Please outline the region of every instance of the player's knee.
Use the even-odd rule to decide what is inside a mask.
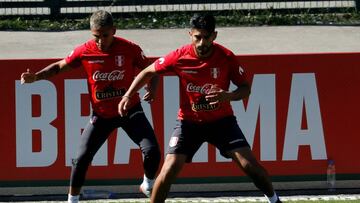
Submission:
[[[162,167],[161,172],[163,178],[167,180],[172,180],[176,178],[182,167],[183,166],[179,163],[175,161],[166,161]]]
[[[247,162],[247,163],[243,165],[244,172],[254,179],[261,179],[267,176],[265,169],[260,165],[255,163]]]
[[[83,158],[72,159],[72,166],[75,168],[87,168],[90,164],[92,160],[91,158],[87,158],[81,157]]]
[[[242,163],[241,161],[241,165],[245,173],[249,175],[255,175],[254,172],[255,174],[255,169],[253,164],[251,162],[247,161],[243,161]]]
[[[160,161],[160,152],[158,148],[156,147],[150,147],[145,150],[142,149],[142,151],[144,155],[144,169],[146,174],[148,178],[154,178],[159,167]]]
[[[149,147],[145,149],[142,150],[144,155],[144,158],[148,160],[150,160],[154,162],[160,162],[160,151],[158,147],[156,146],[152,146],[154,147]]]

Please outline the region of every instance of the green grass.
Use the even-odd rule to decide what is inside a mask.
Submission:
[[[352,10],[344,10],[336,13],[322,12],[314,13],[310,11],[305,11],[295,14],[291,13],[291,11],[285,12],[276,12],[269,10],[263,11],[239,11],[213,12],[217,20],[217,26],[221,27],[242,26],[284,25],[360,25],[360,13]],[[191,12],[175,12],[169,13],[163,12],[153,13],[137,14],[135,13],[124,16],[114,16],[116,26],[120,29],[150,29],[173,28],[183,28],[188,26],[188,22],[193,13]],[[40,19],[27,19],[23,17],[12,17],[0,16],[0,30],[29,31],[56,31],[79,30],[89,29],[88,18],[78,19],[60,19],[56,20]]]

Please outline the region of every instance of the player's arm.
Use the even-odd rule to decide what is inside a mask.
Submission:
[[[238,85],[237,84],[237,88],[235,90],[231,91],[226,91],[216,86],[212,87],[208,94],[205,96],[206,102],[207,100],[210,104],[214,104],[225,101],[235,101],[240,100],[246,98],[250,95],[250,89],[251,91],[250,84],[245,81]]]
[[[156,72],[155,68],[154,63],[149,66],[141,71],[135,78],[127,91],[122,98],[122,99],[119,104],[118,107],[119,114],[122,116],[126,115],[128,105],[129,105],[130,98],[137,92],[145,85],[150,82],[150,81],[153,77],[158,75]]]
[[[251,91],[250,84],[247,83],[249,82],[244,82],[236,87],[238,88],[228,93],[228,100],[231,101],[237,101],[246,98],[250,95]]]
[[[65,59],[62,59],[62,60],[55,62],[47,66],[41,70],[35,73],[31,72],[30,69],[27,69],[27,72],[22,73],[21,76],[21,83],[31,83],[40,80],[49,78],[60,73],[71,69],[71,65],[70,67],[66,62]]]
[[[151,102],[155,99],[156,95],[157,88],[158,88],[159,81],[159,77],[156,73],[150,80],[146,87],[145,88],[147,91],[143,97],[143,100],[150,102]]]
[[[145,88],[146,92],[142,98],[144,101],[151,102],[155,99],[159,80],[159,76],[156,75],[150,79]],[[143,51],[139,46],[135,46],[135,51],[133,52],[137,52],[140,53],[135,56],[137,56],[137,60],[133,61],[135,62],[134,66],[137,67],[141,67],[141,69],[142,69],[147,67],[152,64],[149,64],[149,60],[145,55]]]

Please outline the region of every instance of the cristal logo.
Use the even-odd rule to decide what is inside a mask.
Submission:
[[[187,86],[187,91],[190,92],[197,92],[203,94],[208,94],[210,90],[211,90],[213,85],[211,84],[207,84],[209,83],[202,85],[204,86],[199,86],[192,84],[194,83],[189,83]]]
[[[115,70],[109,73],[107,72],[103,72],[97,71],[93,74],[93,80],[96,81],[109,81],[122,80],[124,77],[124,70],[120,71],[121,70]]]

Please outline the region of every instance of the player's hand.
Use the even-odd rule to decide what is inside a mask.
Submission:
[[[206,101],[208,101],[210,105],[213,105],[223,101],[226,101],[228,97],[227,96],[227,92],[220,88],[216,85],[213,85],[212,87],[205,97]]]
[[[143,97],[142,99],[145,101],[147,101],[149,103],[153,102],[155,98],[155,94],[154,91],[149,90],[149,88],[147,87],[145,87],[146,92]]]
[[[21,84],[27,83],[31,83],[36,81],[36,77],[35,73],[30,72],[30,69],[27,69],[27,72],[22,73],[21,76]]]
[[[121,117],[123,117],[127,115],[128,108],[130,104],[130,97],[128,96],[123,96],[121,101],[119,102],[118,107],[118,112]]]

